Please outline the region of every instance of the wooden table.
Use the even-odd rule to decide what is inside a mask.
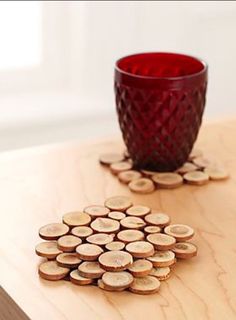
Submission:
[[[194,319],[198,320],[209,319],[236,319],[236,121],[212,124],[202,128],[198,144],[206,154],[211,154],[222,160],[231,174],[231,178],[223,182],[212,182],[202,187],[186,186],[173,190],[159,190],[149,195],[141,195],[133,194],[104,168],[98,164],[98,155],[103,152],[124,149],[121,140],[107,140],[84,145],[69,144],[42,147],[4,153],[0,157],[0,202],[1,222],[0,245],[0,282],[2,286],[29,317],[34,320],[48,319],[52,320],[69,319],[89,320],[93,319],[116,320],[120,319],[131,320]],[[160,293],[149,296],[139,296],[129,292],[115,293],[106,292],[92,286],[80,287],[65,281],[51,282],[40,279],[37,273],[37,266],[41,259],[34,254],[34,247],[40,240],[37,235],[39,226],[47,223],[60,221],[62,213],[79,209],[90,204],[102,204],[106,197],[119,194],[130,196],[134,203],[147,205],[170,214],[173,222],[187,223],[196,229],[194,241],[199,247],[199,256],[189,261],[178,262],[169,280],[162,284]]]

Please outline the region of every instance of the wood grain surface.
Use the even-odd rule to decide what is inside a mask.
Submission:
[[[230,180],[219,182],[212,182],[203,187],[185,185],[175,190],[157,190],[153,194],[139,195],[131,193],[126,186],[122,184],[105,168],[98,163],[99,154],[106,151],[123,150],[121,139],[98,141],[83,146],[75,143],[43,147],[5,153],[0,155],[0,208],[1,220],[0,243],[0,284],[32,320],[45,319],[93,320],[97,319],[124,320],[205,319],[236,319],[236,121],[207,125],[202,128],[197,144],[205,153],[221,159],[231,174]],[[93,286],[80,287],[65,281],[51,282],[38,278],[37,267],[41,259],[34,254],[34,247],[40,240],[37,235],[39,227],[44,224],[59,221],[65,212],[80,209],[91,204],[102,204],[105,198],[117,194],[130,196],[135,204],[142,204],[169,213],[173,223],[187,223],[197,231],[193,241],[199,246],[199,255],[194,259],[177,263],[172,272],[170,279],[163,283],[159,293],[149,296],[141,296],[126,292],[115,293],[103,291]]]

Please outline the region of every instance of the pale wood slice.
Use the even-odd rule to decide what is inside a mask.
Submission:
[[[145,176],[150,177],[154,175],[160,173],[156,171],[142,170],[141,171]]]
[[[152,180],[147,178],[139,178],[141,179],[132,180],[128,185],[130,190],[134,192],[142,194],[146,194],[151,193],[155,191],[155,186]]]
[[[118,174],[118,179],[123,183],[127,184],[134,180],[139,179],[142,177],[142,174],[139,172],[135,170],[127,170],[129,171],[124,171]]]
[[[120,225],[119,221],[108,218],[97,218],[90,225],[93,230],[100,233],[112,233],[116,232],[120,229]]]
[[[164,267],[160,268],[159,266],[159,268],[153,267],[149,274],[150,275],[155,277],[159,280],[161,281],[166,280],[170,277],[170,271],[171,271],[169,267]]]
[[[152,179],[158,187],[163,188],[169,189],[176,188],[182,185],[183,183],[183,179],[181,175],[177,173],[173,173],[169,172],[171,173],[159,173],[152,176]]]
[[[150,294],[154,293],[158,291],[160,287],[160,281],[156,278],[152,276],[145,276],[147,277],[134,278],[134,280],[130,287],[129,288],[130,291],[134,293],[143,295]]]
[[[120,292],[125,290],[127,288],[113,288],[106,286],[102,280],[103,279],[98,279],[97,284],[99,288],[106,291],[111,291],[112,293],[112,291],[116,292]]]
[[[144,228],[144,232],[147,234],[159,233],[161,232],[161,228],[158,226],[147,226]]]
[[[72,271],[71,270],[70,277],[70,281],[75,284],[78,285],[87,285],[92,283],[93,281],[94,280],[90,278],[86,278],[80,275],[77,269]]]
[[[175,254],[176,257],[182,259],[188,259],[193,257],[197,255],[197,250],[198,252],[197,246],[189,242],[179,242],[175,244],[174,248],[172,248],[172,250]]]
[[[86,244],[82,244],[78,246],[77,245],[76,252],[77,253],[79,258],[83,260],[90,261],[96,260],[100,255],[101,254],[103,253],[103,249],[97,245],[85,243]]]
[[[38,270],[40,277],[42,277],[44,279],[54,281],[62,279],[66,277],[70,270],[69,268],[61,267],[58,265],[56,261],[48,261],[41,263]]]
[[[103,246],[113,241],[114,237],[114,235],[103,233],[96,233],[98,234],[94,234],[86,238],[86,241],[89,243],[95,244],[101,246]]]
[[[177,242],[178,241],[186,241],[190,239],[194,236],[194,230],[190,227],[186,225],[182,224],[173,224],[166,227],[165,227],[164,231],[166,234],[171,236],[175,238]]]
[[[106,270],[107,271],[122,271],[126,269],[133,261],[132,254],[131,256],[128,252],[120,251],[108,251],[110,252],[106,252],[100,255],[98,260],[102,268]]]
[[[120,221],[121,220],[125,218],[126,216],[126,214],[122,212],[116,211],[111,211],[108,215],[109,218]]]
[[[73,235],[66,235],[61,237],[57,240],[57,242],[58,248],[64,252],[71,252],[75,251],[76,247],[83,242],[82,241],[80,238]]]
[[[151,212],[151,209],[149,207],[141,205],[135,205],[126,210],[127,215],[132,216],[143,217]]]
[[[203,156],[203,154],[202,150],[201,150],[197,148],[193,148],[190,154],[189,155],[189,160],[193,160],[195,158]]]
[[[187,162],[185,163],[175,171],[180,174],[185,174],[185,173],[194,171],[198,169],[198,167],[192,163],[191,162]]]
[[[212,180],[218,181],[219,180],[224,180],[228,178],[229,177],[229,173],[222,167],[206,167],[204,170],[204,171],[209,177]]]
[[[124,157],[128,159],[129,157],[130,159],[130,155],[128,150],[126,149],[123,154],[124,154]]]
[[[113,196],[115,197],[108,198],[105,202],[105,206],[108,208],[113,211],[125,211],[130,207],[133,205],[129,198],[125,196]]]
[[[36,244],[35,250],[36,254],[42,257],[44,257],[50,259],[54,259],[62,252],[57,246],[57,242],[51,241],[44,241],[46,242],[42,242],[37,245]]]
[[[134,279],[132,275],[129,272],[123,271],[119,272],[105,272],[102,277],[102,280],[106,287],[108,287],[111,289],[124,289],[129,287],[132,283]]]
[[[84,239],[89,236],[93,234],[93,230],[90,227],[86,226],[80,226],[72,228],[71,233],[72,234],[75,236],[80,237],[78,238]]]
[[[133,257],[138,258],[146,258],[152,256],[154,253],[154,246],[150,243],[146,241],[134,241],[136,242],[132,242],[126,245],[126,251],[128,251]]]
[[[126,161],[121,161],[123,162],[114,163],[110,165],[110,169],[113,174],[118,174],[125,171],[133,169],[132,168],[132,164],[130,162]]]
[[[82,212],[70,212],[63,215],[63,222],[69,226],[72,227],[80,226],[89,225],[90,221],[91,223],[91,218],[89,214]]]
[[[56,258],[56,260],[59,266],[70,268],[77,268],[81,262],[81,261],[78,257],[76,253],[60,253]]]
[[[129,216],[121,220],[120,223],[123,228],[130,229],[143,229],[146,225],[145,221],[142,218],[138,217]]]
[[[97,279],[102,277],[102,276],[105,272],[105,270],[101,268],[98,262],[96,261],[87,261],[81,263],[78,268],[78,271],[80,275],[86,278]]]
[[[111,242],[107,244],[106,244],[105,248],[110,251],[119,251],[124,249],[125,245],[125,243],[120,241],[114,241],[112,242]]]
[[[39,229],[39,235],[42,239],[49,240],[56,240],[60,237],[67,234],[69,231],[69,227],[66,225],[62,223],[52,223],[44,226]]]
[[[124,155],[117,153],[103,153],[105,154],[101,154],[99,158],[100,163],[106,165],[111,165],[113,163],[120,162],[124,160]]]
[[[202,157],[197,157],[192,160],[192,161],[197,167],[202,169],[206,167],[209,167],[215,165],[216,161],[212,160],[209,158],[201,156]]]
[[[156,226],[160,227],[164,227],[170,224],[170,217],[166,214],[164,213],[154,212],[145,216],[145,218],[144,218],[147,224]]]
[[[135,261],[134,261],[132,265],[128,268],[129,272],[135,277],[144,277],[148,275],[151,271],[153,267],[152,263],[149,261],[145,259],[139,259]]]
[[[131,243],[129,242],[139,241],[144,239],[144,234],[143,232],[139,230],[127,229],[128,230],[123,230],[118,233],[116,238],[125,243]]]
[[[101,205],[93,205],[85,207],[83,211],[88,214],[93,218],[101,217],[105,217],[109,214],[110,210],[107,208]]]
[[[175,255],[172,251],[168,250],[166,251],[156,251],[154,255],[151,257],[147,258],[147,260],[151,261],[154,267],[167,267],[172,265],[176,262]]]
[[[151,234],[147,235],[146,239],[153,245],[156,250],[169,250],[173,248],[175,243],[176,243],[176,239],[173,237],[166,234],[158,233],[154,234]]]
[[[183,175],[184,179],[188,184],[197,185],[202,185],[206,184],[209,180],[209,176],[205,172],[197,171],[192,171],[194,172],[189,172]]]

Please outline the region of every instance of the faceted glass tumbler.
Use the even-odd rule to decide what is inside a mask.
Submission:
[[[115,91],[117,114],[124,141],[136,168],[139,169],[147,169],[155,171],[173,171],[182,165],[188,158],[198,134],[202,119],[205,104],[207,84],[207,67],[206,63],[196,58],[182,54],[157,52],[155,53],[144,53],[127,56],[117,61],[115,68]]]

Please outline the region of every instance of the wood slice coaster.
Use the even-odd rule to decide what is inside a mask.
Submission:
[[[154,253],[154,247],[151,243],[144,241],[134,241],[136,242],[132,242],[126,245],[126,251],[128,251],[133,257],[138,258],[146,258],[152,256]]]
[[[105,248],[110,251],[119,251],[124,249],[125,245],[125,243],[120,241],[115,241],[111,242],[105,245]]]
[[[160,281],[156,278],[152,276],[145,276],[147,277],[138,278],[134,278],[134,280],[129,289],[133,293],[145,295],[146,294],[150,294],[154,293],[158,291],[160,287]]]
[[[95,244],[101,246],[103,246],[113,241],[114,237],[114,235],[103,233],[96,233],[98,234],[94,234],[86,238],[86,240],[88,243]]]
[[[170,277],[170,271],[171,271],[169,267],[157,268],[153,267],[149,274],[150,275],[156,277],[157,279],[161,281],[166,280]]]
[[[144,234],[143,232],[139,230],[127,229],[128,230],[124,230],[120,231],[117,235],[117,238],[121,241],[125,243],[131,243],[129,242],[139,241],[144,239]]]
[[[156,226],[160,227],[164,227],[170,224],[170,218],[167,214],[163,213],[151,213],[147,215],[146,214],[145,218],[144,218],[147,223],[147,224]]]
[[[152,179],[158,187],[163,188],[169,189],[176,188],[182,185],[183,183],[183,179],[181,175],[177,173],[159,173],[152,176]]]
[[[189,160],[193,160],[194,158],[201,157],[203,154],[202,150],[195,148],[194,148],[189,155]]]
[[[152,263],[149,261],[145,259],[139,259],[135,261],[134,261],[132,265],[128,268],[129,272],[135,277],[143,277],[149,275],[153,267]]]
[[[63,222],[67,225],[71,227],[82,226],[87,225],[91,222],[91,218],[89,214],[82,212],[70,212],[63,215]]]
[[[120,221],[121,220],[125,218],[126,216],[126,214],[122,212],[116,211],[111,211],[108,215],[109,218]]]
[[[124,155],[116,153],[105,153],[101,155],[100,154],[99,160],[101,164],[107,165],[111,165],[113,163],[120,162],[124,160]]]
[[[126,210],[127,215],[132,216],[143,217],[151,212],[151,209],[149,207],[141,205],[135,205]]]
[[[159,233],[161,232],[161,228],[158,226],[147,226],[144,228],[144,232],[147,234]]]
[[[142,174],[140,172],[133,170],[127,170],[129,171],[124,171],[118,174],[118,179],[123,183],[127,184],[134,180],[138,179],[142,177]]]
[[[109,214],[110,210],[107,208],[103,206],[99,205],[93,205],[85,207],[83,211],[88,214],[93,218],[101,217],[105,217]]]
[[[78,271],[80,275],[86,278],[97,279],[102,277],[102,276],[105,272],[105,270],[101,268],[98,262],[96,261],[88,261],[81,263],[78,268]]]
[[[130,229],[143,229],[146,225],[146,224],[142,218],[138,217],[129,216],[121,220],[120,223],[123,228]]]
[[[125,289],[127,288],[131,285],[134,280],[133,276],[128,272],[124,271],[120,271],[122,272],[105,272],[102,277],[102,280],[105,286],[111,289]]]
[[[155,233],[157,234],[151,234],[147,235],[146,239],[153,245],[156,250],[169,250],[173,248],[175,243],[176,243],[176,239],[172,236],[165,234],[159,233]]]
[[[83,260],[90,261],[97,260],[98,257],[103,253],[103,249],[97,245],[85,243],[86,244],[82,244],[78,246],[77,245],[76,252],[79,258]]]
[[[42,242],[37,245],[36,244],[35,250],[36,254],[42,257],[44,257],[50,259],[55,259],[62,251],[57,247],[57,243],[53,241],[50,241],[46,242]]]
[[[126,149],[123,154],[124,154],[125,159],[126,158],[130,158],[130,155],[127,149]]]
[[[128,185],[130,190],[137,193],[142,194],[146,194],[154,192],[155,188],[155,186],[152,180],[147,178],[139,178],[141,179],[132,180]]]
[[[105,202],[105,206],[111,210],[114,211],[125,211],[130,207],[133,205],[129,198],[124,196],[113,196],[115,197],[108,198]]]
[[[38,270],[40,277],[42,277],[44,279],[54,281],[62,279],[66,277],[70,270],[69,268],[60,267],[57,263],[56,261],[48,261],[41,263]]]
[[[90,225],[93,230],[100,233],[112,233],[116,232],[120,229],[120,225],[119,221],[108,218],[97,218]]]
[[[188,184],[197,185],[202,185],[206,184],[209,180],[209,176],[205,172],[197,171],[192,171],[194,172],[189,172],[183,175],[184,179]]]
[[[192,163],[191,162],[187,162],[183,164],[180,168],[175,171],[180,174],[185,174],[185,173],[194,171],[198,169],[198,167]]]
[[[78,285],[88,285],[92,283],[93,281],[94,280],[90,278],[86,278],[80,275],[77,269],[72,271],[71,270],[70,277],[70,281],[75,284]]]
[[[77,268],[81,262],[81,261],[78,257],[76,253],[60,253],[56,258],[56,260],[59,266],[63,267],[72,268]]]
[[[80,226],[72,228],[71,233],[72,234],[75,236],[80,237],[78,238],[84,239],[89,236],[93,234],[93,230],[90,227],[86,226]]]
[[[210,167],[211,166],[215,164],[213,163],[216,163],[208,158],[204,157],[200,156],[202,157],[197,157],[192,160],[192,161],[197,167],[202,169],[206,167]]]
[[[142,170],[141,171],[145,176],[150,177],[160,172],[155,171],[143,170]]]
[[[165,227],[164,231],[166,234],[171,236],[175,238],[177,242],[178,241],[186,241],[190,239],[194,236],[194,230],[190,227],[186,225],[180,224],[173,224],[166,227]]]
[[[147,258],[147,260],[151,261],[154,267],[167,267],[172,265],[176,262],[175,255],[172,251],[166,250],[168,251],[156,251],[154,255],[151,257]]]
[[[133,263],[133,259],[131,255],[127,252],[121,251],[108,251],[110,252],[106,252],[100,255],[98,260],[101,266],[101,267],[107,271],[123,271]]]
[[[111,291],[112,293],[112,291],[116,292],[120,292],[125,290],[125,288],[111,288],[105,285],[103,281],[101,280],[103,279],[98,279],[97,284],[99,288],[106,291]]]
[[[39,229],[39,235],[42,239],[49,240],[56,240],[60,237],[67,234],[69,231],[69,227],[66,225],[62,223],[52,223],[44,226]]]
[[[111,172],[114,174],[118,174],[125,171],[133,169],[132,168],[132,164],[130,162],[126,161],[124,161],[120,162],[114,163],[110,165]]]
[[[177,242],[172,250],[175,254],[176,257],[182,259],[188,259],[193,257],[197,255],[197,246],[189,242]]]
[[[216,180],[214,181],[220,180],[224,180],[228,178],[229,176],[228,172],[223,168],[215,167],[206,167],[204,170],[204,172],[208,175],[211,180]]]
[[[61,237],[57,240],[57,242],[58,248],[64,252],[71,252],[75,251],[76,247],[83,242],[82,241],[80,238],[73,235],[66,235]]]

